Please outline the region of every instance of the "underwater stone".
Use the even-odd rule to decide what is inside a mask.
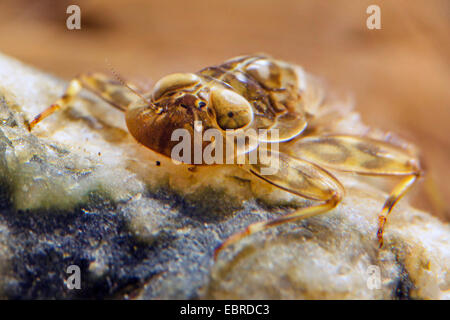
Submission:
[[[387,194],[353,175],[339,175],[346,189],[346,196],[341,204],[329,213],[259,233],[245,239],[221,253],[217,262],[213,261],[213,249],[229,236],[254,222],[284,214],[308,202],[257,180],[235,167],[207,167],[190,170],[185,166],[178,166],[137,144],[126,131],[123,115],[85,91],[71,108],[53,115],[41,123],[30,134],[23,124],[52,103],[62,94],[67,83],[25,65],[7,56],[0,56],[0,298],[111,298],[166,299],[170,298],[317,299],[400,299],[407,298],[430,299],[449,299],[450,227],[430,215],[408,206],[407,199],[401,201],[391,215],[386,230],[384,249],[379,249],[376,238],[377,216]],[[356,112],[350,112],[330,125],[341,132],[357,134],[368,131]],[[68,265],[79,265],[82,277],[81,290],[68,290],[64,283]],[[380,272],[378,289],[373,270]],[[338,102],[330,107],[341,108]]]

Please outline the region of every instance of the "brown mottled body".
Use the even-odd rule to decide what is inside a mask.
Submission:
[[[418,160],[407,151],[384,141],[375,140],[364,137],[321,133],[319,112],[324,92],[319,84],[305,74],[300,67],[262,55],[253,55],[234,58],[220,65],[206,68],[198,72],[168,75],[156,83],[152,93],[141,95],[129,85],[109,79],[100,74],[82,75],[72,81],[64,96],[29,123],[30,130],[40,121],[57,110],[67,106],[83,86],[89,89],[120,110],[124,111],[128,129],[138,142],[164,156],[171,157],[173,149],[178,142],[171,139],[173,132],[177,129],[185,129],[194,137],[194,121],[201,123],[201,135],[209,128],[219,129],[224,137],[231,132],[235,135],[245,135],[252,130],[265,129],[276,129],[279,135],[266,137],[254,136],[245,148],[237,150],[233,156],[255,150],[263,150],[265,159],[259,158],[257,163],[241,164],[241,168],[269,183],[301,197],[317,201],[316,205],[296,210],[292,213],[273,220],[254,223],[241,232],[231,236],[215,250],[215,257],[225,247],[251,234],[280,224],[305,218],[326,212],[338,205],[344,194],[344,188],[330,171],[346,171],[364,175],[399,176],[404,177],[390,194],[383,207],[379,219],[378,240],[381,248],[383,244],[383,231],[388,215],[401,197],[406,193],[422,172]],[[280,167],[276,172],[268,175],[263,173],[271,159],[276,159]],[[210,142],[204,141],[199,149],[203,151]],[[278,152],[270,147],[274,144],[281,146]]]
[[[299,134],[306,126],[306,122],[302,99],[298,87],[298,76],[294,68],[290,65],[261,55],[235,58],[218,66],[205,68],[195,74],[178,74],[170,75],[160,80],[155,86],[153,93],[146,97],[154,107],[149,108],[147,101],[131,105],[126,114],[127,125],[131,133],[138,141],[151,149],[169,157],[173,148],[179,142],[170,140],[172,132],[177,129],[183,128],[188,130],[193,137],[194,130],[193,125],[195,121],[201,121],[203,125],[203,132],[208,129],[215,128],[223,131],[234,130],[236,134],[244,134],[250,129],[278,129],[279,137],[276,142],[287,140]],[[210,142],[204,141],[203,149]],[[190,163],[194,163],[192,158]]]
[[[252,105],[254,117],[252,127],[260,129],[267,129],[276,128],[283,130],[280,134],[280,140],[287,140],[299,134],[306,126],[302,97],[299,90],[299,76],[293,66],[281,61],[279,61],[262,56],[247,56],[235,58],[221,65],[203,69],[198,73],[201,75],[223,83],[225,87],[231,88],[245,98]],[[292,125],[287,128],[287,124]]]

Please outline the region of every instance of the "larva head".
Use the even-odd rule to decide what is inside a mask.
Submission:
[[[185,129],[187,134],[190,135],[192,159],[194,156],[194,142],[194,125],[196,121],[202,122],[201,131],[195,134],[203,136],[205,130],[215,128],[222,132],[229,129],[234,130],[249,126],[253,119],[252,107],[246,99],[232,90],[219,83],[211,82],[191,73],[179,73],[169,75],[156,82],[152,93],[144,97],[145,99],[130,105],[126,113],[126,121],[128,129],[138,142],[157,152],[171,158],[173,148],[178,144],[180,137],[174,140],[174,132],[178,129]],[[210,141],[202,141],[201,151],[210,144]]]

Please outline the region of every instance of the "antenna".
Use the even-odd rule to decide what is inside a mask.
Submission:
[[[105,59],[105,61],[108,65],[110,69],[110,71],[113,75],[121,84],[127,88],[133,93],[142,99],[146,102],[147,102],[150,107],[155,110],[155,108],[152,102],[146,98],[140,93],[138,92],[127,84],[123,79],[114,69],[108,60],[109,59]]]

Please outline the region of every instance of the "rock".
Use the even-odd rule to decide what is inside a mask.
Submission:
[[[314,217],[296,224],[287,225],[244,241],[239,245],[240,250],[227,260],[220,262],[212,272],[212,278],[205,293],[209,298],[218,299],[361,299],[448,298],[449,236],[448,229],[424,213],[401,204],[392,216],[387,233],[388,245],[380,251],[374,243],[374,235],[376,231],[376,217],[383,199],[379,192],[356,184],[347,189],[347,196],[339,208],[323,217]],[[379,290],[371,290],[367,287],[376,285],[368,284],[373,267],[380,272],[381,285]]]
[[[214,264],[213,251],[224,239],[251,223],[286,213],[307,202],[256,179],[235,167],[221,166],[190,169],[186,166],[178,166],[136,143],[127,132],[122,114],[87,92],[83,92],[72,108],[49,117],[29,133],[24,126],[24,119],[30,119],[62,95],[66,83],[22,64],[13,59],[0,54],[0,296],[8,298],[172,298],[315,299],[332,298],[397,299],[401,298],[448,299],[450,286],[448,267],[450,263],[449,227],[428,214],[409,207],[403,199],[391,216],[386,230],[385,247],[379,251],[376,240],[377,215],[387,194],[352,175],[339,175],[346,188],[346,197],[339,207],[326,214],[256,234],[225,250]],[[338,131],[357,134],[367,130],[356,113],[349,111],[346,116],[332,124]],[[66,268],[77,264],[81,270],[81,290],[71,290],[66,287]],[[378,270],[380,282],[378,290],[376,278]]]

